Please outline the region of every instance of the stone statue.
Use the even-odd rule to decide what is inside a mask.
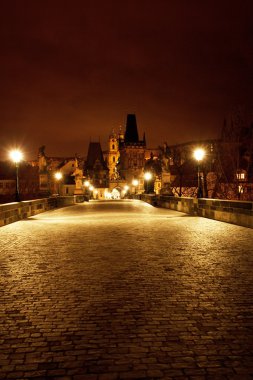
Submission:
[[[46,195],[50,194],[50,180],[49,175],[47,158],[45,154],[45,146],[41,146],[39,149],[38,157],[39,175],[39,185],[40,193],[44,195],[45,194]]]
[[[162,172],[168,172],[170,171],[169,164],[170,151],[168,145],[167,147],[167,143],[164,143],[162,155],[161,162],[162,160]]]
[[[74,193],[75,195],[79,195],[83,194],[83,170],[79,168],[79,164],[77,156],[75,159],[75,169],[72,175],[75,177],[75,189]]]
[[[160,154],[162,172],[161,175],[161,194],[168,195],[173,195],[171,188],[171,183],[170,164],[170,150],[166,142],[165,142],[163,147],[161,155]]]
[[[41,146],[39,149],[38,159],[39,171],[40,173],[45,172],[47,172],[47,159],[45,153],[45,146]]]

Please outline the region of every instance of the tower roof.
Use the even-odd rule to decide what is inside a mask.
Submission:
[[[136,118],[135,114],[128,114],[127,117],[126,127],[125,136],[125,143],[138,143],[139,141],[138,131],[137,127]]]
[[[88,150],[88,153],[86,163],[86,169],[93,168],[96,161],[99,161],[105,169],[107,169],[106,164],[104,160],[102,151],[101,146],[99,142],[90,142]]]

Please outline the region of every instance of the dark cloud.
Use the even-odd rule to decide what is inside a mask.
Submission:
[[[22,144],[30,156],[35,156],[38,147],[45,144],[49,154],[58,155],[85,154],[89,140],[100,140],[105,144],[110,130],[125,123],[126,114],[136,112],[141,134],[145,129],[149,145],[154,146],[166,140],[173,143],[196,139],[218,137],[225,114],[238,103],[252,108],[253,62],[253,29],[251,20],[252,10],[251,1],[184,1],[157,0],[99,1],[19,0],[1,3],[0,41],[1,51],[0,74],[1,85],[0,108],[1,138],[3,149],[16,142]]]

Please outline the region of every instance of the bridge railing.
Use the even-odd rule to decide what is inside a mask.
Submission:
[[[216,220],[230,223],[246,227],[253,228],[253,202],[242,201],[224,200],[204,198],[195,198],[177,197],[161,195],[160,196],[143,194],[141,199],[155,206],[162,207],[186,213],[190,215],[196,215]]]
[[[79,202],[78,196],[59,196],[57,197],[52,197],[33,200],[28,201],[16,202],[5,204],[0,204],[0,227],[35,215],[43,212],[62,207],[75,204],[75,203]]]

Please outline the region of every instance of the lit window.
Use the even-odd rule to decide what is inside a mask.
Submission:
[[[241,172],[240,172],[236,174],[238,180],[245,180],[245,173]]]

